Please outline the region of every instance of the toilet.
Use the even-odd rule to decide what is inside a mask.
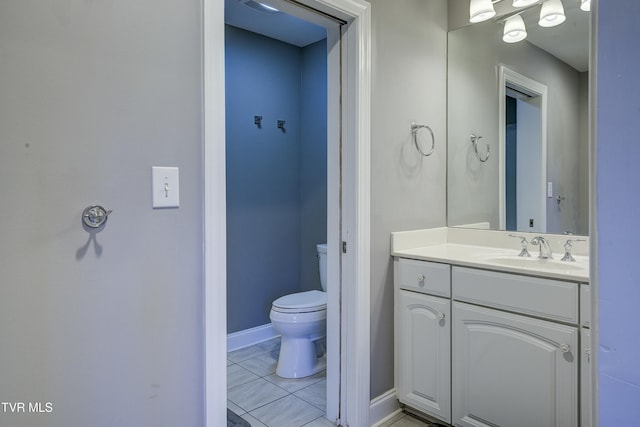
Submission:
[[[327,300],[326,295],[326,262],[327,248],[326,244],[317,244],[317,250],[320,278],[322,290],[314,290],[286,295],[273,301],[270,317],[274,329],[281,334],[281,346],[276,371],[277,375],[284,378],[300,378],[310,376],[326,368],[325,360],[318,357],[320,353],[316,349],[316,342],[322,340],[326,335]]]

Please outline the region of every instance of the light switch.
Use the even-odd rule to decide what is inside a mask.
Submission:
[[[152,204],[153,208],[175,208],[179,207],[179,167],[152,167]]]
[[[550,180],[548,183],[547,181],[547,196],[548,198],[552,198],[553,196],[553,184]]]

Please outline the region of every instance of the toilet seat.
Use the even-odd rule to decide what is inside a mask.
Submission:
[[[327,300],[326,293],[317,290],[308,291],[286,295],[275,300],[272,304],[272,310],[281,313],[305,313],[326,310]]]

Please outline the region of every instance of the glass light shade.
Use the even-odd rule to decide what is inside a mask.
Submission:
[[[503,41],[507,43],[515,43],[524,40],[527,36],[526,28],[523,20],[520,15],[514,15],[505,21],[503,37]]]
[[[525,7],[533,4],[538,2],[540,0],[513,0],[513,7]]]
[[[485,21],[493,17],[496,13],[491,0],[470,0],[470,22],[475,23]]]
[[[580,10],[587,11],[587,12],[591,10],[591,0],[581,0]]]
[[[539,25],[542,27],[551,27],[559,25],[565,21],[566,17],[564,13],[564,9],[561,0],[546,0],[542,5],[540,14]]]

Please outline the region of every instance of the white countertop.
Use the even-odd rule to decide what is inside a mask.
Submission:
[[[477,230],[467,230],[439,228],[430,230],[419,230],[411,232],[392,233],[391,256],[445,263],[455,265],[549,278],[585,283],[589,283],[589,257],[584,254],[585,248],[574,252],[575,262],[560,261],[564,253],[563,244],[569,236],[556,236],[550,235],[549,239],[554,251],[554,259],[548,260],[538,258],[538,247],[529,247],[531,258],[517,257],[520,250],[520,241],[509,237],[507,233],[497,231]]]

